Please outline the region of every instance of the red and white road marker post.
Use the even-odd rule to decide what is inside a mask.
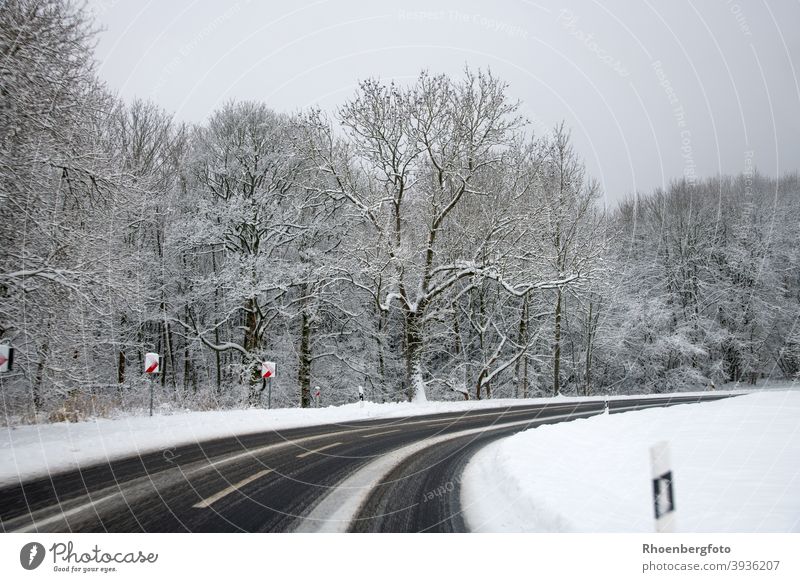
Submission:
[[[154,379],[154,375],[160,373],[160,359],[158,353],[149,353],[151,352],[145,354],[145,361],[144,365],[145,369],[145,373],[151,376],[150,389],[149,410],[149,414],[152,418],[153,412],[153,397],[154,389],[153,385]]]
[[[7,344],[2,344],[0,347],[0,373],[4,372],[8,372],[12,371],[13,362],[14,348]]]
[[[276,373],[276,362],[264,361],[261,366],[261,373],[262,379],[266,382],[268,390],[268,409],[271,409],[271,380],[275,377]]]
[[[675,524],[675,501],[673,481],[673,474],[671,468],[670,455],[668,443],[660,442],[650,448],[653,490],[654,510],[656,525],[656,532],[661,533],[669,533],[674,532]]]

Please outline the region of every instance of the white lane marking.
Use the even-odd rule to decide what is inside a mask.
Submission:
[[[429,426],[434,426],[444,424],[454,425],[461,421],[479,417],[490,416],[497,416],[499,421],[507,417],[530,413],[538,410],[540,413],[563,408],[576,408],[572,402],[567,404],[553,405],[546,408],[536,408],[514,411],[507,411],[493,414],[489,413],[482,414],[466,415],[446,419],[431,421],[423,421]],[[538,414],[530,419],[535,420],[542,418],[550,418],[547,416],[542,416]],[[590,402],[596,404],[602,404],[602,401]],[[580,411],[574,410],[576,414]]]
[[[89,509],[94,509],[99,505],[120,495],[119,491],[100,498],[95,499],[65,511],[61,511],[49,517],[34,521],[23,527],[12,530],[11,531],[15,533],[23,533],[36,531],[40,528],[65,520],[69,517],[80,513]]]
[[[364,435],[361,435],[361,438],[370,438],[372,437],[384,435],[392,433],[398,432],[402,429],[392,429],[394,430],[389,430],[381,432],[376,433],[372,433]]]
[[[315,449],[306,451],[306,452],[297,455],[297,458],[304,458],[309,456],[334,447],[342,444],[341,442],[337,442]]]
[[[427,423],[426,426],[436,426],[446,424],[452,425],[458,422],[458,419],[454,419],[452,420],[445,420]]]
[[[318,532],[341,533],[346,532],[362,504],[371,492],[388,473],[408,457],[424,449],[448,440],[482,432],[515,426],[529,425],[539,421],[567,418],[579,418],[583,416],[601,414],[597,411],[572,414],[553,415],[465,430],[427,439],[405,446],[383,455],[354,473],[329,492],[305,517],[300,520],[294,531],[307,533]]]
[[[266,470],[263,470],[240,481],[193,505],[194,508],[206,508],[233,492],[238,490],[250,483],[272,472],[271,468]]]

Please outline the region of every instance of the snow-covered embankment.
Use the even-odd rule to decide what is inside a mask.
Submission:
[[[677,532],[800,532],[800,391],[753,394],[715,402],[600,416],[532,429],[494,443],[479,452],[468,464],[462,482],[462,502],[472,531],[536,532],[549,531],[605,532],[652,532],[654,528],[649,447],[659,441],[669,441],[675,485]]]

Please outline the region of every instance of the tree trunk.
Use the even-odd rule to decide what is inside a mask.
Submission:
[[[481,397],[482,391],[485,395],[486,399],[491,399],[491,383],[484,383],[487,376],[489,372],[488,367],[481,370],[478,378],[476,388],[476,399],[481,401],[482,395]]]
[[[245,325],[243,346],[246,351],[251,352],[256,348],[257,339],[256,337],[258,320],[255,302],[255,298],[247,298],[244,306],[245,316]],[[247,358],[246,354],[244,357]]]
[[[461,354],[462,350],[458,312],[458,307],[454,304],[452,305],[453,319],[453,330],[455,339],[454,354],[457,356]]]
[[[529,392],[528,367],[528,357],[526,353],[521,359],[523,363],[523,372],[522,395],[522,399],[527,399]]]
[[[516,392],[516,397],[519,398],[521,394],[527,394],[527,353],[518,360],[516,367],[516,377],[517,381]],[[529,303],[528,294],[524,295],[517,341],[518,345],[527,345],[528,339],[528,317]]]
[[[308,408],[311,404],[311,369],[312,361],[310,348],[311,328],[311,321],[304,304],[301,314],[301,322],[298,373],[298,383],[300,387],[300,404],[302,408]],[[305,288],[302,293],[308,293]]]
[[[125,350],[121,347],[118,353],[117,372],[118,383],[123,384],[125,380],[125,375],[126,361]],[[121,320],[121,328],[125,329],[127,322],[125,315],[122,315]]]
[[[33,398],[34,414],[38,413],[41,409],[43,405],[42,388],[45,363],[47,358],[48,346],[47,342],[45,342],[42,347],[40,358],[37,366],[37,370],[33,388]]]
[[[261,377],[258,364],[254,362],[248,368],[249,372],[248,385],[249,383],[248,398],[248,404],[252,407],[261,405],[261,396],[266,386],[266,380]]]
[[[167,319],[165,303],[162,301],[161,306],[164,319],[162,326],[162,339],[164,351],[164,360],[161,375],[161,383],[163,388],[166,385],[168,370],[171,370],[171,382],[173,391],[177,391],[174,357],[172,346],[171,330]]]
[[[386,390],[385,362],[384,347],[384,336],[386,325],[386,315],[380,308],[378,311],[378,320],[377,329],[378,333],[376,339],[378,354],[378,368],[380,377],[382,395]]]
[[[216,391],[217,397],[221,395],[221,352],[215,349],[216,385]],[[219,287],[215,285],[214,296],[214,316],[220,312],[219,303]],[[215,318],[214,325],[215,345],[220,345],[220,339],[218,323]],[[211,257],[213,274],[216,275],[217,271],[215,255],[215,251],[212,247]],[[188,304],[187,306],[187,314],[188,312]]]
[[[404,345],[405,351],[405,378],[407,393],[409,401],[415,400],[416,392],[415,379],[421,375],[422,345],[422,332],[421,328],[423,316],[418,312],[413,312],[406,310],[405,315]]]
[[[487,374],[487,369],[485,368],[481,370],[481,371],[478,377],[476,385],[476,399],[481,401],[481,394],[483,386],[483,381]],[[488,396],[488,385],[487,387],[487,398]]]
[[[216,378],[216,392],[217,396],[221,396],[221,375],[222,377],[221,368],[221,354],[219,350],[214,350],[215,356]],[[215,327],[215,344],[219,346],[219,341],[220,341],[218,328]]]
[[[248,353],[252,353],[257,346],[257,326],[258,322],[255,302],[255,298],[248,298],[245,302],[245,315],[244,348]],[[247,354],[243,354],[243,363],[249,368],[249,402],[250,406],[257,406],[260,402],[260,396],[263,389],[259,389],[258,385],[261,378],[258,368],[258,364],[250,360]]]
[[[593,356],[593,346],[592,342],[595,331],[595,326],[593,320],[593,302],[589,301],[588,321],[587,330],[587,342],[585,360],[584,396],[589,396],[591,389],[591,368]]]
[[[558,395],[560,391],[560,369],[561,347],[561,319],[562,289],[558,287],[555,314],[554,345],[553,356],[554,363],[553,366],[554,373],[553,380],[553,392],[554,396]]]
[[[124,350],[119,350],[118,355],[118,362],[117,369],[118,383],[123,385],[125,378],[125,373],[126,361],[125,354]]]
[[[171,372],[171,382],[173,391],[177,393],[177,376],[173,336],[171,327],[169,323],[165,323],[166,338],[166,349],[169,359],[169,364]]]
[[[190,379],[192,375],[192,369],[190,359],[189,342],[184,339],[184,346],[183,355],[184,359],[183,382],[183,387],[184,393],[189,393],[189,387]],[[196,386],[195,391],[196,393]]]

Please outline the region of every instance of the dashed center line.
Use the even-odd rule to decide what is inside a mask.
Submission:
[[[193,505],[194,508],[206,508],[228,495],[267,474],[271,472],[271,468],[266,470],[263,470],[226,488],[219,492]]]
[[[304,458],[306,457],[334,447],[342,444],[341,442],[337,442],[315,449],[306,451],[306,452],[297,455],[297,458]]]
[[[372,433],[364,435],[361,435],[361,438],[369,438],[382,435],[398,432],[401,430],[399,429],[394,429],[376,433]]]
[[[426,423],[426,426],[436,426],[446,424],[451,425],[455,425],[457,422],[457,420],[449,419],[448,420],[444,420]]]

